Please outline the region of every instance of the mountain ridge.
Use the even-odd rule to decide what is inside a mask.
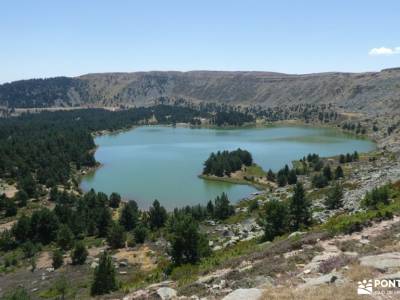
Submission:
[[[0,106],[23,108],[66,106],[115,106],[126,105],[143,106],[150,105],[155,100],[161,97],[167,97],[173,99],[183,99],[194,102],[213,102],[234,105],[270,107],[285,105],[294,105],[302,103],[315,104],[322,104],[333,103],[349,111],[361,111],[369,113],[381,113],[398,111],[400,98],[400,68],[393,68],[375,72],[356,73],[336,72],[312,73],[308,74],[289,74],[274,72],[248,71],[219,71],[203,70],[182,72],[178,71],[120,72],[98,73],[91,73],[73,77],[58,77],[43,79],[31,79],[7,83],[0,85]]]

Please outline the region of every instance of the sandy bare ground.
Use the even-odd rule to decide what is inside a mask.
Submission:
[[[361,118],[365,115],[363,113],[349,112],[344,112],[342,113],[341,114],[341,115],[350,119],[356,119]]]
[[[15,185],[8,185],[7,183],[1,182],[0,183],[0,195],[4,193],[7,197],[8,198],[13,198],[18,190],[17,189]]]
[[[150,271],[156,268],[157,264],[156,263],[156,259],[153,255],[152,256],[153,252],[148,246],[144,245],[135,250],[127,249],[119,249],[117,253],[112,256],[118,261],[126,260],[129,264],[134,265],[139,265],[143,271]]]
[[[51,268],[52,266],[52,256],[50,252],[48,251],[43,251],[45,252],[41,252],[36,262],[36,268],[38,269],[42,269]]]
[[[15,220],[2,224],[0,224],[0,233],[6,230],[10,230],[16,222],[16,220]]]

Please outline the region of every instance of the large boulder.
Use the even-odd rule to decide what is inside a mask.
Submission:
[[[263,294],[262,290],[255,288],[251,288],[249,289],[239,289],[235,290],[223,298],[223,300],[242,300],[246,299],[257,300],[262,298],[262,294]]]
[[[331,274],[326,274],[318,277],[308,278],[304,278],[304,279],[306,282],[305,283],[298,286],[299,289],[312,287],[324,284],[330,284],[334,283],[338,281],[342,282],[342,275],[338,273],[329,273]]]
[[[138,290],[129,294],[124,297],[123,296],[123,300],[141,300],[150,299],[150,293],[148,290],[140,289],[142,290]]]
[[[373,267],[377,269],[383,269],[396,268],[400,267],[400,252],[388,252],[390,253],[385,253],[377,255],[363,256],[365,257],[360,258],[360,263],[362,266],[366,266]]]
[[[163,300],[170,300],[177,299],[177,294],[176,290],[173,289],[168,287],[162,287],[157,290],[157,295]]]

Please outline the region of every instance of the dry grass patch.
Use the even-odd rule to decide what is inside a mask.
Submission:
[[[344,272],[345,277],[355,282],[366,279],[378,277],[381,273],[372,267],[362,266],[358,264],[353,264],[349,266],[349,269]]]
[[[36,268],[39,269],[44,269],[52,267],[52,256],[50,252],[48,251],[45,251],[41,252],[36,262]]]
[[[144,245],[135,250],[123,249],[119,249],[118,252],[113,255],[118,262],[123,260],[127,261],[130,265],[139,265],[142,271],[149,271],[154,270],[157,266],[153,252],[148,246]]]
[[[357,299],[358,295],[356,293],[356,284],[348,284],[346,285],[337,286],[333,285],[326,285],[305,289],[297,290],[293,288],[288,287],[284,288],[273,288],[265,290],[262,299],[265,300],[339,300],[352,300]],[[362,299],[373,299],[372,297],[366,296]]]

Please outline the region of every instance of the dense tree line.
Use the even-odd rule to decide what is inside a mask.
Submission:
[[[280,187],[286,186],[287,184],[292,185],[298,183],[298,175],[305,174],[313,174],[311,179],[313,186],[317,188],[322,188],[328,185],[331,181],[339,179],[344,177],[344,173],[342,168],[339,164],[333,171],[330,164],[325,164],[323,159],[320,158],[319,155],[314,153],[315,154],[309,154],[300,159],[293,169],[286,165],[275,174],[271,169],[267,171],[266,178],[268,181],[275,182]],[[358,160],[358,154],[356,151],[352,154],[342,155],[339,156],[339,161],[342,162],[342,156],[344,157],[344,161],[347,161],[347,157],[351,161]]]
[[[46,208],[37,209],[30,215],[22,214],[17,220],[12,229],[3,231],[0,235],[0,251],[6,252],[21,248],[27,257],[34,257],[36,252],[45,244],[52,248],[53,268],[60,268],[64,263],[63,254],[69,251],[73,265],[81,265],[85,263],[88,255],[88,251],[84,242],[86,237],[97,237],[105,240],[111,249],[121,248],[130,243],[129,237],[133,237],[135,243],[143,243],[147,238],[149,231],[164,234],[169,243],[168,251],[171,256],[171,264],[176,265],[198,262],[201,258],[210,254],[209,244],[206,236],[200,230],[199,221],[209,218],[221,220],[225,219],[234,213],[234,209],[225,193],[217,197],[210,206],[196,206],[176,209],[169,214],[157,199],[147,211],[140,211],[135,201],[124,203],[119,202],[120,197],[116,192],[109,195],[91,190],[83,195],[78,195],[52,188],[50,194],[50,201],[54,202],[54,209],[50,210]],[[118,286],[114,275],[115,271],[106,252],[100,259],[99,265],[94,271],[94,278],[91,288],[92,295],[98,295],[115,290]],[[119,210],[117,219],[112,219],[112,210]]]
[[[88,99],[88,87],[85,81],[77,79],[65,77],[55,77],[57,78],[21,80],[0,85],[0,104],[5,106],[18,108],[47,107],[56,106],[58,102],[62,102],[66,105],[74,105],[70,101],[69,93],[73,91],[78,94],[83,99]]]
[[[351,154],[352,153],[343,154],[339,155],[339,163],[342,163],[340,164],[351,162],[360,160],[359,159],[359,155],[357,151],[353,151],[355,152]]]
[[[44,112],[36,114],[25,114],[19,117],[7,118],[0,118],[0,171],[0,177],[17,179],[20,190],[25,191],[31,199],[35,197],[40,193],[37,184],[44,185],[49,187],[59,184],[67,185],[71,176],[71,168],[80,169],[84,167],[92,167],[96,164],[93,151],[95,146],[92,133],[97,131],[108,130],[115,130],[135,125],[151,123],[155,121],[160,124],[174,124],[180,122],[193,123],[201,117],[215,118],[214,114],[186,107],[165,105],[159,105],[151,107],[132,109],[114,112],[100,109],[95,109],[49,112]],[[237,125],[243,122],[240,112],[223,117],[224,112],[217,112],[216,115],[222,114],[217,124]]]
[[[216,125],[219,126],[227,125],[236,126],[240,126],[246,123],[254,122],[255,119],[252,115],[236,111],[227,112],[225,111],[220,111],[222,112],[217,112],[211,119],[211,123]]]
[[[301,120],[307,123],[314,122],[326,123],[338,121],[339,115],[336,108],[334,104],[309,104],[301,103],[303,104],[275,106],[275,107],[263,108],[259,106],[255,106],[248,108],[248,112],[254,114],[258,117],[261,117],[271,122],[285,120],[296,119]]]
[[[380,205],[387,205],[389,202],[389,187],[390,186],[386,185],[385,186],[379,187],[373,189],[369,192],[367,192],[362,202],[362,206],[365,208],[370,209],[378,209]]]
[[[358,124],[346,122],[342,125],[342,129],[349,131],[351,131],[357,134],[366,134],[366,128],[362,126],[360,122],[356,123]]]
[[[223,175],[229,176],[233,172],[237,171],[241,169],[243,165],[249,166],[254,162],[251,155],[248,151],[239,149],[232,151],[219,151],[216,153],[211,153],[208,159],[204,163],[203,174],[208,175],[214,175],[220,177],[225,176]]]
[[[270,169],[267,174],[267,179],[274,182],[276,181],[279,187],[282,187],[287,185],[287,184],[291,185],[297,183],[297,170],[293,168],[291,170],[288,165],[285,165],[285,167],[281,169],[275,175]]]
[[[158,104],[180,105],[179,106],[194,108],[206,113],[222,113],[211,120],[213,124],[223,125],[227,122],[217,120],[223,116],[225,120],[232,120],[231,125],[235,124],[240,125],[246,122],[252,122],[257,118],[261,118],[269,122],[272,122],[286,120],[301,120],[307,123],[313,122],[324,123],[335,122],[340,120],[340,115],[337,111],[337,107],[333,103],[325,104],[308,104],[304,103],[293,105],[284,105],[266,108],[258,105],[249,106],[231,105],[223,103],[208,102],[194,103],[187,99],[181,98],[161,97],[154,101]],[[235,116],[236,120],[232,117]]]

